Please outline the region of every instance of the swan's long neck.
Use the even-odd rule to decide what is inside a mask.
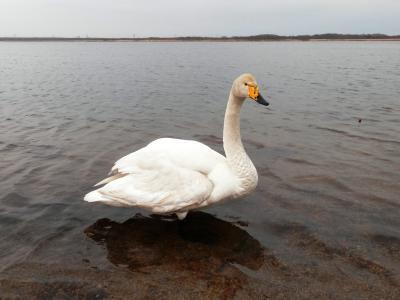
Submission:
[[[230,160],[234,159],[238,153],[246,154],[241,140],[240,127],[240,111],[243,104],[244,100],[236,97],[231,92],[229,98],[225,114],[224,122],[223,139],[223,144],[226,156]]]
[[[255,167],[246,153],[241,140],[240,127],[240,111],[245,99],[236,97],[231,92],[229,98],[225,114],[223,136],[223,144],[228,163],[230,167],[233,171],[242,181],[243,186],[241,187],[246,191],[250,191],[256,186],[258,178]]]

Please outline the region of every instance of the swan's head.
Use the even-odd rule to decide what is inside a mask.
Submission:
[[[238,77],[234,82],[232,88],[232,92],[234,96],[244,99],[249,98],[255,101],[260,104],[267,106],[270,104],[263,98],[259,92],[259,90],[257,82],[254,76],[248,73],[245,73]]]

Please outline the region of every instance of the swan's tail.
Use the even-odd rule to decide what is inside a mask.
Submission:
[[[122,207],[127,206],[122,203],[108,198],[103,195],[97,190],[90,192],[84,196],[84,201],[91,202],[100,202],[111,206]]]
[[[107,201],[107,200],[101,193],[96,190],[91,192],[85,195],[84,200],[84,201],[91,202],[100,202]]]

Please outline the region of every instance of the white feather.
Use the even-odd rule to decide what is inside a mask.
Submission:
[[[150,143],[149,145],[118,160],[112,169],[117,174],[102,181],[106,185],[87,195],[84,200],[92,203],[96,201],[118,206],[135,206],[145,208],[157,213],[163,213],[179,211],[184,211],[190,207],[197,206],[209,198],[214,186],[212,181],[208,176],[217,164],[226,163],[226,158],[208,147],[198,142],[185,140],[163,138]],[[192,159],[193,154],[197,159]]]

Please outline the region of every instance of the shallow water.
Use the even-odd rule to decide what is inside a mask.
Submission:
[[[0,293],[5,297],[72,297],[123,298],[134,293],[137,297],[204,296],[219,298],[243,297],[308,298],[400,298],[400,42],[169,43],[42,43],[2,42],[0,46]],[[247,102],[242,113],[242,132],[245,146],[259,173],[259,187],[251,196],[194,214],[183,223],[146,216],[146,212],[134,209],[121,209],[84,203],[81,197],[106,175],[115,160],[156,138],[165,136],[200,140],[220,152],[224,108],[232,80],[243,72],[252,72],[257,78],[262,92],[270,97],[271,109]]]

